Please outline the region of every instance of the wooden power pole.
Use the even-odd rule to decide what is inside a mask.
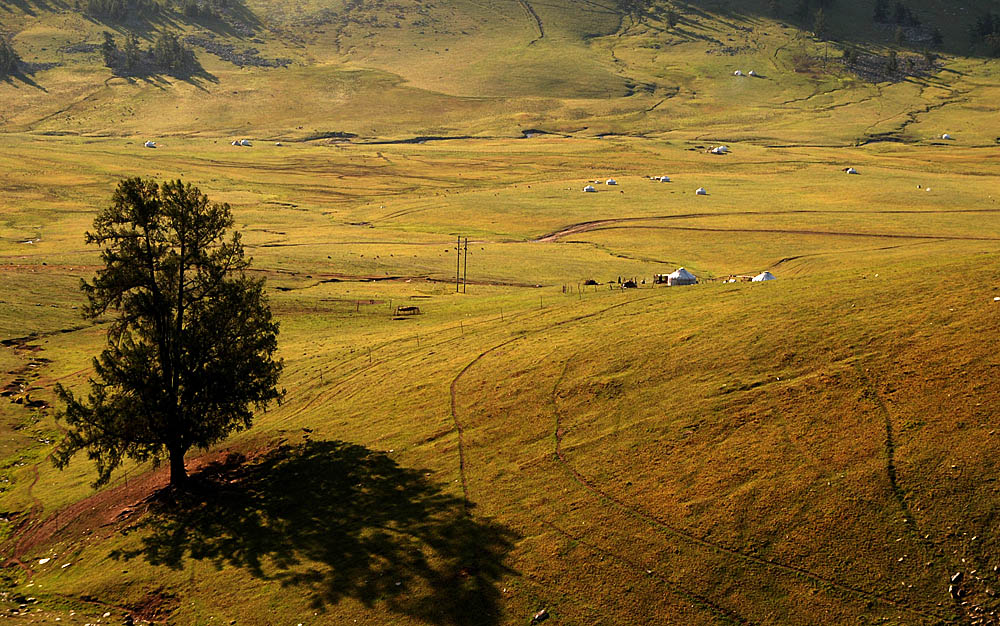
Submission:
[[[462,292],[466,294],[467,276],[467,267],[468,245],[468,237],[466,237],[464,245],[463,264],[463,283]]]
[[[456,265],[456,293],[460,292],[461,258],[461,247],[462,239],[460,234],[457,240],[456,254],[457,252]]]

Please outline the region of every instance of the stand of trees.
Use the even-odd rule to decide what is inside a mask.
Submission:
[[[892,23],[904,26],[916,27],[922,25],[915,13],[900,0],[897,0],[894,4],[890,6],[889,0],[876,0],[873,15],[873,20],[878,23]]]
[[[219,14],[232,6],[231,0],[178,0],[177,5],[177,9],[187,17],[219,17]]]
[[[86,14],[117,22],[145,20],[154,17],[160,13],[162,7],[154,0],[87,0]]]
[[[4,38],[0,37],[0,78],[4,78],[16,74],[20,64],[20,58],[10,43]]]
[[[104,62],[115,74],[133,76],[163,73],[179,76],[185,75],[197,68],[197,62],[191,49],[180,42],[175,34],[167,32],[161,32],[152,46],[143,51],[140,47],[137,37],[131,34],[126,37],[123,48],[119,48],[113,34],[105,31],[101,51]]]
[[[989,54],[995,57],[1000,57],[1000,16],[995,15],[991,12],[988,12],[984,15],[979,17],[970,30],[970,37],[972,45],[977,46],[985,45]]]

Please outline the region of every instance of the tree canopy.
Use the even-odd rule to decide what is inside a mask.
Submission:
[[[52,459],[61,468],[81,449],[97,464],[98,485],[106,482],[126,457],[139,461],[169,459],[171,484],[178,486],[186,482],[184,455],[193,447],[206,448],[235,431],[251,427],[253,412],[282,397],[277,385],[283,362],[276,359],[278,324],[273,321],[264,292],[264,280],[246,275],[249,266],[238,231],[226,236],[233,223],[229,205],[212,203],[198,189],[178,180],[160,185],[154,181],[132,178],[120,181],[110,205],[95,218],[93,231],[86,233],[86,243],[100,246],[103,265],[92,281],[80,283],[88,301],[83,314],[90,319],[112,314],[106,347],[95,360],[88,398],[80,398],[60,385],[56,389],[66,407],[59,415],[69,426]]]
[[[16,73],[20,62],[19,56],[9,42],[0,35],[0,79]]]

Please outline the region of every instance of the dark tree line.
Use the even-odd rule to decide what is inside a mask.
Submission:
[[[892,23],[904,26],[916,27],[921,25],[921,21],[913,11],[900,0],[897,0],[894,4],[890,6],[889,0],[876,0],[873,15],[873,20],[878,23]]]
[[[160,13],[162,9],[159,3],[154,0],[88,0],[86,14],[117,22],[145,20],[154,17]]]
[[[973,46],[985,45],[989,53],[993,56],[1000,56],[1000,16],[995,15],[991,12],[987,12],[986,14],[978,18],[970,30],[970,38]]]
[[[0,78],[5,78],[17,73],[20,63],[20,58],[10,43],[5,39],[0,36]]]
[[[165,73],[177,76],[185,75],[197,68],[197,62],[191,49],[180,42],[175,34],[162,31],[152,46],[144,50],[140,47],[138,39],[133,33],[126,37],[123,47],[119,48],[113,33],[105,32],[101,50],[105,65],[118,75],[144,75],[158,73]]]
[[[189,18],[218,17],[226,9],[231,7],[233,3],[229,0],[178,0],[176,6],[178,11]]]

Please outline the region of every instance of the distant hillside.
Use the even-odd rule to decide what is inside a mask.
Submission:
[[[989,43],[970,45],[972,28],[985,43],[1000,26],[995,0],[980,0],[959,8],[921,0],[893,3],[822,1],[679,2],[624,0],[502,0],[498,2],[389,0],[242,2],[238,0],[1,0],[3,31],[19,61],[0,85],[0,128],[8,130],[108,135],[247,135],[301,139],[349,133],[363,140],[428,136],[518,136],[525,128],[584,135],[669,133],[801,144],[813,131],[800,132],[809,121],[835,118],[834,135],[820,142],[855,143],[888,133],[901,140],[913,140],[910,117],[927,115],[942,106],[966,105],[977,128],[989,125],[980,120],[978,98],[992,98],[993,77]],[[733,73],[756,68],[756,80],[732,82]],[[984,134],[975,143],[993,141]]]

